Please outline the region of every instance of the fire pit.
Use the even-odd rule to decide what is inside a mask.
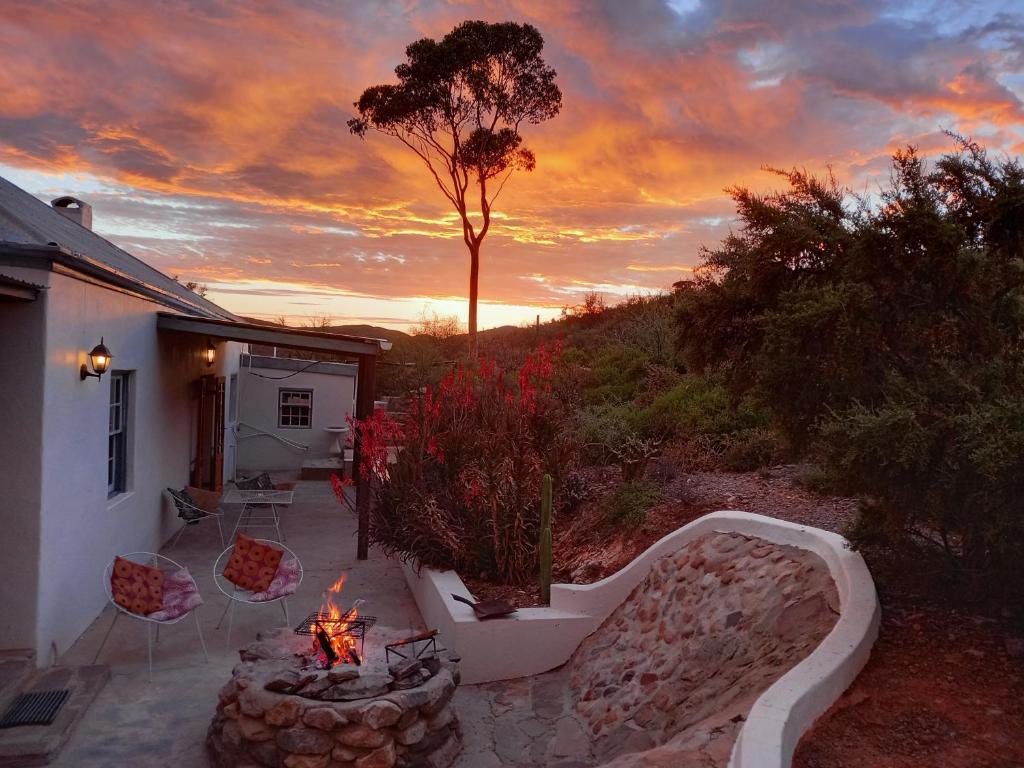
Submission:
[[[278,630],[256,636],[258,640],[240,651],[241,662],[233,669],[231,680],[220,690],[216,712],[208,732],[207,747],[213,767],[258,766],[298,768],[448,768],[461,750],[460,728],[449,703],[459,680],[456,658],[437,650],[434,631],[389,644],[387,658],[374,658],[365,654],[365,635],[375,619],[358,613],[358,605],[341,612],[330,598],[341,590],[342,579],[326,595],[322,610],[306,618],[294,631]]]

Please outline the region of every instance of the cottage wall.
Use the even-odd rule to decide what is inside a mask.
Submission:
[[[115,554],[136,551],[156,551],[181,525],[167,501],[163,489],[186,485],[195,448],[195,416],[189,384],[206,373],[227,376],[237,368],[239,344],[219,342],[216,364],[210,369],[202,358],[208,340],[194,335],[157,332],[156,312],[163,308],[151,301],[54,273],[46,300],[42,408],[42,446],[38,575],[38,613],[35,624],[35,646],[42,663],[54,652],[64,653],[104,607],[106,600],[100,581],[105,566]],[[113,356],[112,371],[132,371],[128,446],[129,466],[127,491],[108,499],[107,458],[110,378],[80,380],[79,368],[102,335]]]

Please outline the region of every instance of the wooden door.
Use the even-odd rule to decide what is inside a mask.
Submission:
[[[196,458],[192,473],[191,484],[196,487],[219,491],[223,484],[224,444],[224,418],[225,378],[208,375],[202,377],[194,383],[196,397],[197,419],[197,435]]]

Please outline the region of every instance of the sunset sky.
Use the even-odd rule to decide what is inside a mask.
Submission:
[[[237,313],[299,322],[312,315],[402,328],[428,308],[440,314],[465,313],[468,260],[455,215],[413,154],[385,136],[352,137],[345,124],[363,87],[390,80],[407,44],[420,37],[439,37],[465,19],[529,21],[540,29],[564,95],[561,115],[523,132],[539,159],[534,173],[516,175],[503,193],[495,226],[483,247],[481,327],[554,315],[594,289],[610,300],[669,287],[698,262],[700,244],[714,245],[734,223],[727,185],[775,186],[762,165],[823,170],[828,163],[851,188],[870,193],[886,178],[888,154],[909,142],[930,154],[950,148],[943,127],[971,135],[996,151],[1024,155],[1024,13],[1021,2],[732,2],[728,0],[524,0],[520,2],[382,2],[327,0],[285,3],[0,0],[0,175],[45,199],[73,193],[94,205],[94,229],[165,272],[209,285],[210,298]]]

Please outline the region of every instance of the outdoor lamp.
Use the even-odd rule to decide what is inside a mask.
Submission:
[[[205,359],[208,367],[213,365],[215,361],[216,357],[216,348],[212,341],[208,341],[208,344],[204,354]]]
[[[89,377],[96,377],[98,380],[109,368],[112,356],[108,348],[105,346],[103,337],[101,336],[100,343],[93,348],[88,356],[94,372],[90,373],[87,365],[83,363],[80,369],[80,376],[83,381]]]

